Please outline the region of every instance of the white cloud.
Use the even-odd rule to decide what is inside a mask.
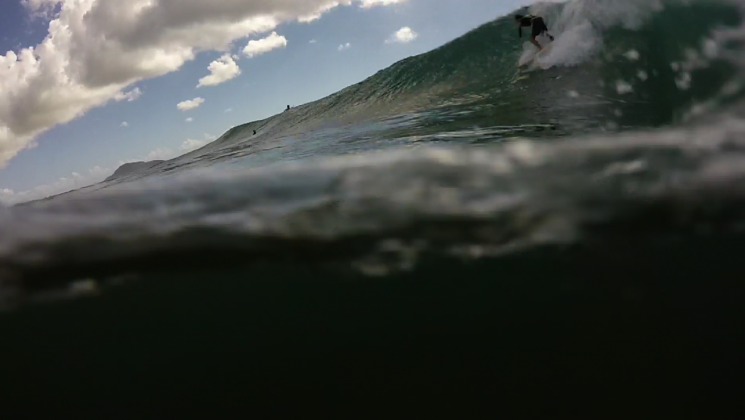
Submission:
[[[180,146],[179,150],[182,152],[190,152],[197,149],[202,147],[207,144],[210,140],[202,140],[186,139]]]
[[[0,167],[4,165],[18,153],[29,146],[37,136],[55,126],[79,118],[91,109],[125,96],[123,90],[134,83],[176,71],[202,51],[228,51],[234,41],[274,30],[280,23],[315,16],[339,5],[355,3],[364,8],[399,2],[391,0],[352,0],[342,1],[320,0],[256,0],[252,1],[218,0],[203,1],[199,0],[23,0],[24,5],[32,14],[47,13],[50,17],[47,36],[40,44],[0,56]]]
[[[51,0],[21,0],[21,4],[29,10],[31,11],[32,18],[42,18],[49,19],[53,14],[56,6],[58,2]]]
[[[188,139],[181,143],[177,150],[166,147],[160,147],[150,152],[142,158],[123,161],[120,162],[120,165],[133,162],[161,160],[169,160],[200,148],[204,146],[214,139],[214,137],[205,133],[204,140]]]
[[[131,102],[136,100],[143,94],[139,88],[135,88],[125,93],[123,92],[119,92],[114,96],[114,100],[118,102],[126,100],[126,101]]]
[[[314,39],[313,39],[309,41],[310,44],[314,44],[318,42]]]
[[[263,54],[275,49],[285,47],[288,43],[286,38],[277,34],[276,32],[272,32],[269,36],[259,40],[250,40],[243,50],[244,55],[250,58]]]
[[[63,177],[58,179],[54,182],[47,185],[41,185],[27,191],[19,192],[15,192],[9,189],[0,189],[0,202],[7,205],[36,200],[82,188],[102,181],[113,172],[107,168],[96,166],[83,173],[74,172],[69,176]]]
[[[182,111],[188,111],[197,108],[203,103],[206,101],[202,98],[198,97],[191,100],[184,101],[177,104],[177,108]]]
[[[406,43],[410,42],[414,40],[418,37],[418,33],[417,33],[408,27],[404,27],[399,30],[390,36],[386,42],[387,43]]]
[[[170,148],[160,147],[148,153],[142,160],[143,161],[164,160],[168,160],[176,157],[176,153],[172,150]]]
[[[323,4],[317,7],[315,11],[306,15],[300,16],[297,20],[302,23],[309,23],[321,18],[321,16],[332,9],[342,5],[350,5],[354,2],[351,0],[339,0],[337,1],[327,1]],[[362,8],[369,8],[384,5],[390,5],[404,2],[407,0],[358,0]]]
[[[217,138],[215,136],[206,132],[203,136],[203,140],[187,139],[180,145],[179,150],[184,153],[187,153],[200,148],[211,142]]]
[[[225,110],[225,113],[229,113],[233,111],[233,109],[231,108],[229,108]]]
[[[193,122],[193,118],[191,117],[187,118],[186,118],[185,122]]]
[[[204,133],[203,140],[188,139],[182,142],[178,149],[174,150],[168,147],[159,147],[146,155],[137,159],[124,160],[119,162],[120,166],[126,163],[160,160],[169,160],[202,147],[217,138],[213,134]]]
[[[121,123],[120,126],[123,127],[127,127],[129,126],[128,122],[125,121]]]
[[[151,151],[145,155],[137,158],[131,159],[120,160],[118,163],[119,166],[130,163],[141,162],[146,162],[158,160],[168,160],[173,158],[178,155],[170,148],[166,147],[159,147],[156,149]]]
[[[390,5],[404,2],[407,0],[362,0],[361,3],[362,3],[361,7],[366,8],[370,8],[370,7]]]
[[[230,54],[226,54],[211,63],[208,67],[210,74],[200,79],[197,87],[218,85],[234,78],[241,74],[241,70],[240,69]]]
[[[338,50],[339,51],[343,51],[348,49],[351,48],[351,43],[347,42],[348,43],[339,45]]]

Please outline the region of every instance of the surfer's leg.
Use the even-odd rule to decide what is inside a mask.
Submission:
[[[535,36],[532,36],[530,42],[534,45],[540,50],[544,49],[543,48],[538,41],[537,41]]]

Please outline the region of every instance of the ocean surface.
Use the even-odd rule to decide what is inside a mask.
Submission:
[[[732,0],[570,0],[563,4],[533,5],[531,12],[545,16],[556,40],[549,52],[532,62],[532,47],[519,44],[511,16],[496,19],[431,52],[404,60],[331,96],[231,130],[200,150],[51,199],[0,209],[0,413],[13,407],[28,415],[55,418],[68,413],[95,413],[101,417],[170,416],[199,412],[215,417],[263,412],[304,417],[316,412],[358,418],[377,412],[409,417],[452,410],[460,418],[515,408],[516,417],[592,412],[595,417],[732,417],[743,387],[745,206],[745,2]]]

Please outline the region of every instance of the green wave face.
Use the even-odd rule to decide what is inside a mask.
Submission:
[[[742,74],[735,60],[741,53],[742,8],[733,2],[722,1],[576,0],[561,4],[535,5],[528,11],[545,17],[556,40],[540,64],[533,63],[524,70],[518,70],[517,63],[535,48],[524,39],[520,43],[511,15],[486,24],[434,51],[405,60],[344,91],[311,105],[315,117],[339,117],[349,114],[360,114],[366,118],[375,112],[399,113],[428,111],[433,108],[467,107],[500,125],[514,125],[559,122],[575,131],[631,127],[654,127],[677,123],[703,109],[715,109],[742,94]]]

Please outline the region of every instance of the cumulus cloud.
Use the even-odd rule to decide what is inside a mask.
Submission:
[[[390,36],[386,42],[387,43],[406,43],[410,42],[414,40],[418,37],[418,33],[417,33],[408,27],[404,27],[399,30]]]
[[[244,55],[250,58],[263,54],[275,49],[286,47],[288,43],[286,38],[277,34],[276,32],[272,32],[269,36],[259,40],[250,40],[243,50]]]
[[[197,108],[203,103],[206,101],[202,98],[198,97],[191,100],[184,101],[177,104],[177,108],[182,111],[188,111]]]
[[[343,51],[348,49],[351,48],[351,43],[347,42],[348,43],[339,45],[338,50],[339,51]]]
[[[114,100],[118,102],[127,100],[125,101],[131,102],[136,100],[143,94],[139,88],[135,88],[127,92],[119,92],[114,96]]]
[[[0,189],[0,202],[6,205],[11,205],[24,202],[32,201],[67,192],[94,184],[100,182],[114,172],[108,168],[96,166],[84,172],[74,172],[68,176],[59,178],[53,183],[38,186],[28,191],[16,192],[10,189]]]
[[[234,78],[241,74],[241,70],[234,60],[231,54],[226,54],[211,63],[208,67],[210,74],[200,79],[197,87],[218,85]]]
[[[355,3],[364,8],[399,3],[395,0],[285,0],[281,1],[263,0],[247,1],[225,0],[22,0],[30,13],[50,13],[47,37],[40,44],[0,56],[0,166],[4,165],[19,152],[29,146],[37,136],[55,126],[78,118],[91,109],[126,96],[124,90],[136,82],[176,71],[202,51],[229,51],[234,41],[274,30],[282,22],[309,18],[343,4]]]
[[[120,126],[123,127],[128,127],[129,125],[129,123],[125,121],[121,123]]]

